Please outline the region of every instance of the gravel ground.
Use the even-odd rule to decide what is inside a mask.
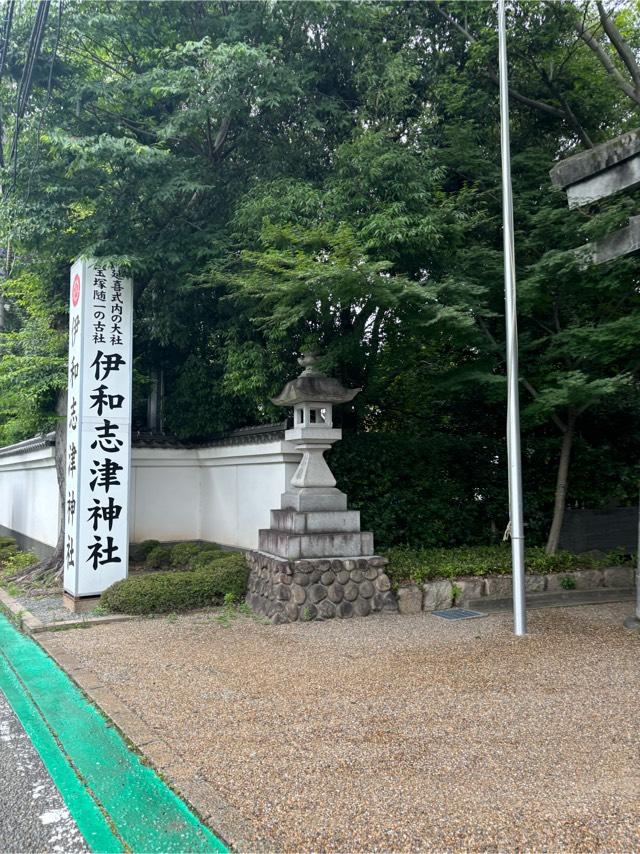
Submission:
[[[19,595],[14,597],[23,607],[36,617],[46,624],[54,622],[69,621],[77,621],[81,618],[64,606],[62,602],[62,593],[60,592],[49,596],[37,595]]]
[[[278,851],[563,850],[577,852],[640,850],[639,692],[640,636],[622,629],[628,603],[536,611],[530,615],[530,635],[519,639],[512,636],[510,614],[497,614],[484,619],[451,624],[427,614],[272,627],[241,616],[226,626],[207,613],[124,623],[61,633],[55,642],[81,659],[119,698],[149,724],[233,806],[264,829]]]

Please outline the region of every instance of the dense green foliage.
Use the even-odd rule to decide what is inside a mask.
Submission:
[[[227,600],[238,601],[245,596],[248,571],[244,556],[236,553],[228,553],[209,564],[193,571],[175,572],[158,572],[134,576],[114,584],[101,595],[100,604],[112,611],[131,614],[169,613],[222,604]]]
[[[155,569],[168,568],[171,563],[171,549],[166,546],[158,545],[149,550],[145,559],[145,567],[148,569]]]
[[[140,563],[145,561],[151,551],[161,545],[158,540],[146,540],[139,543],[130,544],[129,553],[129,560],[136,563]]]
[[[197,569],[204,565],[209,565],[211,561],[222,557],[228,553],[220,551],[220,547],[213,543],[183,542],[173,546],[171,550],[171,564],[174,569]]]
[[[13,554],[17,549],[17,545],[16,541],[13,537],[7,536],[0,536],[0,561],[3,561],[9,554]]]
[[[476,423],[468,422],[467,430],[396,432],[349,432],[327,455],[339,487],[348,492],[350,508],[360,509],[363,529],[375,532],[376,548],[387,548],[395,544],[407,543],[417,547],[448,547],[476,543],[498,543],[503,537],[507,472],[502,463],[503,439],[489,432],[487,423],[479,414]],[[574,446],[571,497],[587,507],[613,506],[635,501],[637,489],[637,440],[623,410],[614,414],[608,407],[602,407],[599,424],[586,427]],[[544,543],[548,528],[558,450],[558,438],[538,433],[528,433],[524,444],[523,471],[526,505],[525,536],[530,543]]]
[[[173,545],[163,545],[155,540],[147,540],[142,543],[133,545],[130,551],[131,560],[144,563],[146,569],[153,570],[166,568],[179,569],[196,569],[203,565],[208,565],[213,561],[227,554],[220,547],[213,543],[187,541],[177,543]]]
[[[396,547],[388,551],[389,563],[387,573],[395,585],[410,581],[419,583],[438,578],[457,578],[467,576],[482,576],[498,574],[508,574],[512,572],[511,552],[509,545],[463,547],[448,549],[413,549],[405,547]],[[630,557],[621,552],[574,554],[560,550],[554,555],[546,554],[543,548],[533,548],[525,549],[525,572],[544,574],[570,571],[579,569],[609,567],[630,562]]]
[[[5,583],[10,581],[20,572],[37,562],[38,558],[33,552],[20,550],[14,538],[13,537],[0,537],[0,583]]]
[[[16,13],[0,89],[2,123],[0,238],[5,265],[4,298],[9,306],[0,343],[0,442],[12,441],[53,424],[57,396],[65,381],[65,310],[69,262],[84,252],[128,266],[136,281],[135,356],[136,411],[140,427],[151,375],[163,371],[165,427],[180,437],[197,437],[282,417],[267,400],[297,371],[295,357],[309,344],[322,348],[325,368],[363,391],[343,414],[343,427],[354,434],[332,454],[340,481],[382,542],[436,545],[494,541],[506,527],[505,381],[496,17],[493,3],[227,2],[132,3],[80,1],[63,6],[59,29],[51,14],[23,117],[16,122],[15,106],[35,6],[26,1]],[[635,501],[640,449],[637,342],[640,336],[637,257],[580,273],[572,249],[623,224],[637,206],[632,194],[579,212],[568,211],[565,196],[550,189],[548,170],[557,159],[638,125],[637,105],[578,33],[583,21],[622,79],[630,77],[591,6],[580,3],[520,2],[510,4],[509,34],[514,198],[520,313],[525,511],[530,541],[543,542],[550,523],[560,442],[569,429],[574,445],[568,500],[575,506]],[[636,0],[627,0],[609,11],[633,55],[640,49],[640,13]]]

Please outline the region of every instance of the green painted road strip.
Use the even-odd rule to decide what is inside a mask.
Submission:
[[[9,666],[4,656],[0,654],[0,688],[41,757],[79,829],[92,851],[109,852],[123,852],[123,842],[115,837],[102,813],[93,799],[87,792],[44,721],[24,691],[23,687]]]
[[[18,631],[0,614],[0,687],[34,744],[91,849],[97,852],[131,851],[135,854],[164,852],[228,852],[227,847],[205,827],[172,790],[128,748],[119,734],[37,644]]]

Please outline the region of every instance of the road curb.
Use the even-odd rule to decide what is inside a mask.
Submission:
[[[32,637],[112,723],[130,745],[161,777],[209,827],[236,852],[261,852],[274,851],[273,847],[252,824],[216,792],[215,786],[196,772],[190,771],[188,763],[151,727],[138,715],[125,705],[109,687],[105,686],[94,672],[88,669],[72,654],[57,650],[55,634],[40,633]],[[216,804],[215,809],[211,809],[211,802]]]
[[[111,614],[104,616],[94,616],[84,615],[78,619],[45,623],[34,615],[4,589],[0,588],[0,602],[11,614],[15,618],[14,623],[19,620],[20,626],[27,634],[34,635],[38,633],[55,632],[69,629],[82,628],[130,621],[136,618],[130,615]]]
[[[29,718],[29,728],[39,727],[36,747],[48,769],[55,767],[54,779],[70,791],[81,784],[81,795],[66,802],[89,844],[98,843],[96,850],[201,851],[229,851],[228,845],[191,806],[124,733],[117,731],[126,727],[128,710],[99,680],[72,655],[54,654],[42,640],[53,642],[56,636],[48,634],[27,638],[4,617],[0,621],[0,660],[3,688],[14,686],[12,706],[23,704],[18,719]]]
[[[132,747],[188,805],[193,811],[237,852],[264,852],[273,850],[273,846],[266,841],[255,827],[217,793],[214,786],[196,773],[186,774],[186,763],[145,721],[123,704],[111,690],[102,684],[96,674],[84,667],[75,656],[55,650],[55,636],[59,631],[125,622],[137,619],[132,615],[84,616],[78,620],[46,624],[30,612],[4,589],[0,588],[0,604],[25,633],[32,637],[111,722]],[[216,805],[215,811],[210,808],[213,801]]]
[[[7,593],[4,589],[0,588],[0,602],[9,613],[15,622],[29,634],[42,630],[45,624],[27,610],[20,603]]]

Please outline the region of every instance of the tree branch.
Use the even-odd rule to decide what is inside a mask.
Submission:
[[[515,100],[529,107],[561,119],[568,120],[568,118],[564,111],[546,103],[523,95],[509,86],[509,96]],[[469,43],[474,44],[478,41],[471,33],[436,3],[435,8],[440,15],[456,29],[460,32]],[[486,66],[489,77],[496,85],[499,85],[499,76],[493,67],[488,62]]]
[[[552,420],[563,434],[567,432],[568,427],[560,418],[555,411],[551,411],[550,416]],[[527,391],[531,394],[534,399],[538,399],[539,393],[525,377],[520,377],[520,380]]]
[[[616,67],[611,58],[594,37],[580,22],[576,22],[575,26],[578,34],[596,56],[605,69],[613,78],[619,87],[632,100],[640,106],[640,92],[636,92]]]
[[[612,18],[608,14],[604,8],[601,0],[597,0],[596,5],[598,9],[600,20],[605,31],[608,37],[630,74],[634,82],[636,92],[640,93],[640,69],[633,53],[625,41]]]
[[[206,131],[207,141],[208,155],[210,159],[213,159],[213,146],[211,130],[211,120],[209,115],[207,115]]]
[[[594,144],[573,111],[566,98],[560,91],[543,67],[540,72],[551,93],[560,101],[564,110],[568,123],[572,126],[586,148],[593,148]]]
[[[226,140],[231,124],[231,120],[228,116],[222,119],[221,124],[213,144],[213,156],[218,155]]]
[[[498,344],[491,332],[482,318],[476,318],[478,324],[496,350],[500,349],[499,348]],[[539,394],[533,385],[524,377],[520,376],[519,379],[523,386],[531,395],[534,399],[538,398]],[[565,425],[556,413],[552,411],[550,416],[553,421],[564,434],[567,430],[567,425]]]

